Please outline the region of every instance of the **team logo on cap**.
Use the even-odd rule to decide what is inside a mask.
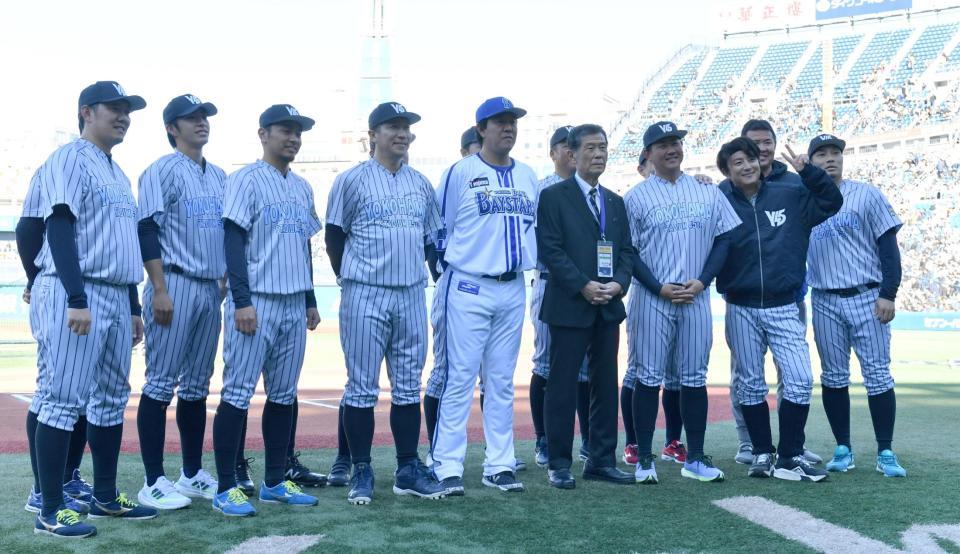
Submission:
[[[120,96],[126,96],[125,92],[121,85],[117,83],[112,83],[112,85]]]
[[[285,108],[290,116],[300,116],[299,112],[292,106],[286,104]]]
[[[672,125],[668,123],[664,124],[657,125],[663,133],[666,133],[675,131]]]
[[[824,135],[820,135],[819,138],[821,141],[825,141],[834,139],[835,137],[831,135],[825,134]]]
[[[512,109],[513,107],[512,103],[507,99],[506,98],[502,98],[502,102],[504,110],[505,109]]]
[[[398,114],[407,112],[404,106],[398,103],[391,103],[390,105],[395,111]]]
[[[191,94],[189,94],[184,96],[190,103],[195,105],[200,104],[201,104],[201,100],[197,97]]]

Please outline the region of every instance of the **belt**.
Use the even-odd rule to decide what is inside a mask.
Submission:
[[[829,289],[824,289],[823,292],[840,296],[844,298],[856,296],[865,292],[879,287],[879,283],[873,282],[867,284],[849,288]]]
[[[507,282],[515,280],[518,276],[518,272],[509,272],[498,275],[482,275],[483,278],[490,279],[494,280],[498,282]]]
[[[165,265],[165,270],[178,275],[181,275],[188,278],[197,280],[202,281],[215,281],[218,279],[211,279],[199,277],[195,277],[190,275],[185,272],[183,268],[177,265],[173,264]]]

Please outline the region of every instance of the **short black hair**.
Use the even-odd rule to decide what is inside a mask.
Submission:
[[[716,159],[716,166],[725,176],[728,172],[728,160],[735,154],[739,152],[743,152],[750,158],[758,159],[760,154],[759,149],[754,141],[746,137],[738,137],[722,145]]]
[[[741,131],[741,137],[746,137],[746,134],[750,131],[766,131],[770,132],[775,144],[777,141],[776,134],[771,124],[767,120],[761,119],[751,119],[745,123]]]
[[[567,139],[567,143],[570,149],[575,151],[582,145],[582,137],[587,135],[600,134],[603,136],[605,141],[607,141],[607,135],[601,126],[594,124],[583,124],[572,128],[569,132]]]
[[[166,133],[168,141],[172,147],[176,149],[177,145],[176,144],[175,138],[168,132]],[[170,123],[173,125],[179,130],[178,120],[175,120]]]

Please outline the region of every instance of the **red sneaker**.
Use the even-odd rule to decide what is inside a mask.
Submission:
[[[625,464],[632,465],[636,465],[638,462],[638,446],[635,444],[629,444],[625,446],[622,458]]]
[[[683,443],[678,440],[674,440],[662,449],[661,460],[672,461],[682,464],[686,462],[687,458],[687,451]]]

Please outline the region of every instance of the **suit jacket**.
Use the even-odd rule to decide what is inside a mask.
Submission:
[[[536,231],[539,261],[546,267],[549,273],[539,319],[550,325],[585,328],[592,326],[598,316],[608,323],[619,323],[625,319],[626,314],[622,299],[630,283],[634,255],[628,219],[623,198],[605,188],[601,188],[606,215],[605,239],[613,243],[613,278],[599,278],[597,274],[597,243],[600,239],[599,225],[575,178],[572,177],[542,190],[539,198]],[[597,306],[590,304],[579,291],[591,280],[604,283],[613,280],[621,285],[623,293],[605,305]]]

